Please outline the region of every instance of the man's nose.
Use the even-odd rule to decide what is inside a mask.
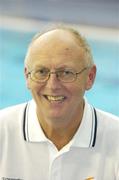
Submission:
[[[58,78],[57,74],[55,72],[51,72],[49,76],[49,79],[47,81],[47,87],[53,89],[59,89],[61,87],[61,83],[59,79]]]

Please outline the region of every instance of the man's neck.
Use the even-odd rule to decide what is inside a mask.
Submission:
[[[84,104],[78,111],[75,115],[76,116],[72,117],[72,120],[68,121],[68,123],[66,123],[67,121],[67,118],[65,121],[65,119],[61,121],[59,121],[63,123],[55,123],[54,124],[54,120],[50,120],[46,118],[46,119],[42,117],[41,119],[41,114],[40,114],[37,112],[38,119],[41,127],[44,132],[44,133],[48,139],[52,141],[57,148],[59,150],[63,148],[66,144],[68,144],[75,134],[81,123],[82,118],[83,114]],[[57,122],[57,120],[55,120],[55,122]],[[42,122],[41,120],[42,118]]]

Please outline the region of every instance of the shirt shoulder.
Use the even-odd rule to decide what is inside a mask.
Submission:
[[[111,130],[114,125],[115,128],[116,126],[118,130],[119,126],[119,117],[110,113],[97,109],[96,110],[98,123],[100,123],[105,126],[105,125],[109,125],[108,126],[109,129],[111,126]]]
[[[99,147],[102,143],[103,147],[103,148],[108,149],[107,151],[109,152],[109,148],[111,152],[112,150],[112,155],[114,152],[119,154],[119,140],[118,142],[119,138],[119,117],[116,116],[112,114],[96,109],[97,119],[97,128],[98,126],[97,130],[98,142]]]
[[[21,120],[22,119],[23,119],[24,110],[25,110],[26,103],[22,103],[22,104],[15,105],[10,107],[5,108],[1,110],[0,111],[0,132],[1,132],[6,129],[11,128],[15,128]]]

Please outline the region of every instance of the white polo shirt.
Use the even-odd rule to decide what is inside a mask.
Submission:
[[[23,104],[1,110],[0,115],[0,180],[119,180],[119,118],[110,114],[104,112],[97,109],[96,108],[96,112],[85,100],[85,105],[84,112],[81,124],[75,135],[71,141],[65,147],[58,151],[55,146],[51,141],[46,138],[39,124],[36,114],[36,108],[35,103],[33,100],[28,103]]]

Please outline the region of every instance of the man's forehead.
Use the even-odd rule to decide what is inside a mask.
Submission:
[[[73,59],[77,61],[79,59],[84,59],[84,52],[83,48],[78,45],[80,44],[77,44],[76,40],[73,39],[73,35],[71,35],[71,33],[65,30],[58,30],[60,29],[56,30],[50,31],[42,35],[35,40],[32,45],[29,52],[29,59],[39,59],[41,60],[54,59],[58,61],[59,60],[66,61],[67,59],[71,60],[70,59],[74,60]]]

